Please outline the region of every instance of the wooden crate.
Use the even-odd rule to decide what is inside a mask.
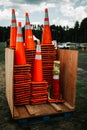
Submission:
[[[75,106],[76,88],[76,81],[77,71],[78,57],[78,53],[77,51],[69,50],[62,50],[62,49],[58,51],[58,60],[59,58],[61,65],[60,63],[61,69],[60,80],[61,86],[63,97],[65,101],[64,103],[51,103],[36,105],[31,105],[17,106],[17,107],[13,105],[13,99],[14,95],[13,86],[13,80],[14,56],[14,50],[12,49],[6,48],[5,53],[5,58],[6,82],[6,95],[8,103],[9,106],[11,111],[12,117],[14,119],[20,119],[33,117],[49,115],[58,114],[62,113],[71,112],[75,110]]]

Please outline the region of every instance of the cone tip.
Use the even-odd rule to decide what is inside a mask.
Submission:
[[[48,8],[45,8],[45,12],[48,12]]]
[[[15,14],[15,11],[16,10],[12,9],[12,14]]]
[[[18,22],[18,26],[22,27],[21,26],[21,22]]]

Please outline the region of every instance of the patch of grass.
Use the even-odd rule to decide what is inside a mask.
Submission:
[[[77,84],[77,88],[76,86],[77,90],[77,94],[81,95],[79,94],[84,93],[84,97],[87,93],[87,86],[86,88],[87,84],[86,82],[78,81]]]
[[[78,51],[80,54],[87,54],[87,50],[82,51],[80,48]]]
[[[1,43],[0,44],[0,62],[5,60],[5,43],[3,42]]]
[[[84,82],[79,80],[78,82],[77,80],[76,93],[76,105],[78,110],[86,112],[87,110],[87,82]]]

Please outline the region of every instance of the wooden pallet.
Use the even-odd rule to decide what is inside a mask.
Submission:
[[[76,88],[76,83],[77,71],[78,57],[78,53],[77,51],[67,50],[58,50],[58,58],[60,61],[60,80],[62,95],[63,98],[65,102],[64,103],[60,103],[56,104],[57,103],[50,104],[50,103],[38,105],[29,105],[19,106],[15,107],[14,104],[14,92],[13,88],[14,82],[13,84],[14,74],[13,76],[14,70],[14,50],[12,49],[6,48],[5,53],[5,62],[6,86],[6,95],[8,103],[9,106],[11,111],[12,117],[14,119],[19,119],[35,117],[39,116],[43,116],[51,114],[57,114],[71,112],[75,110],[75,106]]]
[[[61,114],[60,113],[70,112],[74,111],[74,108],[70,109],[72,108],[69,106],[66,105],[68,104],[63,104],[49,103],[50,104],[46,103],[48,104],[33,105],[27,105],[16,107],[14,105],[14,114],[13,118],[16,119],[28,118],[42,116],[48,115],[59,114],[57,113]]]

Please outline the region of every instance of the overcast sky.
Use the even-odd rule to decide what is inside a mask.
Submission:
[[[16,13],[16,20],[22,22],[23,27],[25,23],[25,12],[28,12],[31,24],[44,24],[44,12],[45,8],[48,8],[49,18],[50,25],[54,24],[59,26],[59,25],[63,26],[67,26],[68,25],[69,27],[73,27],[76,21],[79,21],[79,24],[86,16],[87,18],[87,0],[0,0],[0,26],[10,26],[11,22],[11,12],[12,8],[14,8]]]

